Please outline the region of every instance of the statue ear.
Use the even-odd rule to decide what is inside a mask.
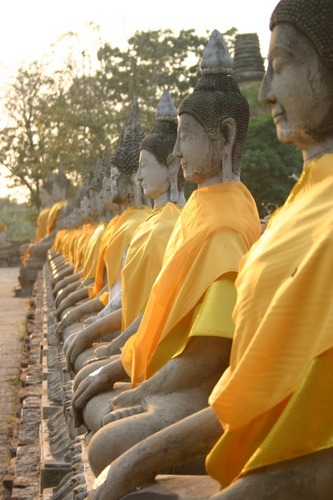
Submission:
[[[168,177],[170,182],[170,201],[177,203],[179,199],[178,179],[179,169],[181,168],[180,163],[180,158],[172,153],[167,158]]]
[[[235,180],[235,176],[233,170],[232,154],[235,142],[237,129],[235,120],[230,117],[223,120],[221,125],[222,143],[222,181],[225,182],[232,180]]]
[[[143,204],[142,198],[143,196],[142,188],[141,183],[137,180],[136,173],[136,171],[132,176],[133,189],[134,197],[134,206],[135,204],[136,208],[141,209]]]

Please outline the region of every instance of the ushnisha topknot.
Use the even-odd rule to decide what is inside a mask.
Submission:
[[[111,157],[111,165],[116,167],[130,179],[137,170],[138,169],[139,153],[139,147],[144,135],[141,129],[141,123],[139,109],[137,99],[134,98],[132,104],[132,109],[131,116],[128,123],[124,128],[122,132],[119,145]]]
[[[323,64],[332,69],[333,69],[333,0],[281,0],[276,6],[271,16],[270,23],[271,31],[277,23],[288,23],[296,27],[306,35],[311,40],[317,51]]]
[[[51,196],[53,188],[54,184],[50,173],[48,173],[46,181],[43,182],[42,187],[45,191],[46,190]]]
[[[227,46],[221,34],[218,30],[214,30],[211,34],[207,45],[204,51],[200,67],[202,75],[223,74],[228,75],[232,74],[233,68],[233,62],[228,50]]]
[[[193,92],[186,97],[180,105],[178,113],[180,117],[184,113],[192,115],[201,125],[209,137],[213,140],[218,138],[220,126],[225,118],[234,118],[237,128],[235,144],[233,151],[233,169],[235,174],[239,175],[241,167],[241,162],[245,147],[249,120],[249,106],[246,98],[242,95],[238,86],[231,76],[232,72],[232,61],[226,45],[221,34],[215,29],[211,35],[201,61],[201,76],[196,85]]]
[[[169,155],[173,150],[177,135],[178,114],[175,106],[168,91],[164,90],[155,113],[156,121],[151,131],[142,141],[140,145],[140,150],[144,149],[152,153],[161,165],[167,166],[167,160]]]

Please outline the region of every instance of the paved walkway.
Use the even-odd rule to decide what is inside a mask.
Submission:
[[[10,441],[10,428],[16,413],[18,383],[20,371],[20,356],[23,349],[23,343],[25,332],[25,317],[29,307],[29,299],[15,297],[14,292],[14,288],[17,283],[19,268],[0,268],[0,471],[1,475],[0,492],[0,499],[5,498],[5,491],[2,480],[9,464],[9,458],[8,449]]]

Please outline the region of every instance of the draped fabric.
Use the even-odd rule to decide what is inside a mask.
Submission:
[[[111,241],[113,233],[120,215],[121,214],[116,214],[108,223],[101,239],[98,256],[97,259],[95,277],[94,285],[88,288],[89,298],[94,298],[100,293],[104,286],[105,270],[106,269],[105,264],[104,257],[105,251]]]
[[[327,155],[308,164],[284,205],[272,217],[263,235],[242,260],[240,272],[236,281],[237,301],[233,315],[235,330],[230,365],[211,394],[210,403],[226,431],[207,458],[207,471],[225,487],[240,474],[255,468],[304,454],[333,445],[333,418],[331,405],[325,404],[327,391],[333,384],[332,362],[333,336],[333,282],[331,273],[333,253],[333,155]],[[316,414],[316,425],[312,424],[307,416]],[[323,383],[317,384],[319,372]],[[313,408],[316,400],[321,410]]]
[[[151,208],[144,206],[139,209],[134,206],[131,206],[124,211],[118,219],[113,231],[112,237],[104,253],[104,260],[106,268],[108,290],[110,291],[117,278],[117,277],[121,270],[122,261],[124,254],[128,247],[136,229],[151,213]]]
[[[194,191],[184,207],[172,233],[165,253],[163,266],[152,288],[142,321],[134,341],[124,346],[124,356],[127,360],[132,358],[131,380],[134,387],[152,375],[150,367],[154,362],[153,357],[158,345],[163,341],[165,348],[165,359],[160,361],[165,364],[170,358],[170,353],[173,349],[175,355],[183,345],[183,339],[177,342],[177,325],[192,312],[210,286],[225,273],[237,272],[240,259],[258,238],[260,234],[259,218],[253,198],[243,183],[233,181],[200,188]],[[171,350],[168,345],[169,341],[173,345]]]
[[[162,266],[163,259],[165,250],[172,231],[181,212],[181,208],[173,203],[169,202],[165,205],[154,209],[152,213],[137,229],[129,246],[124,267],[122,271],[122,330],[126,329],[143,311],[147,301],[154,282]]]
[[[38,217],[37,224],[35,242],[39,242],[40,241],[45,237],[47,236],[47,229],[48,219],[51,208],[52,207],[45,207],[40,213]]]
[[[67,200],[63,200],[55,203],[51,208],[48,216],[47,227],[47,236],[50,235],[55,228],[57,220],[60,214],[62,209],[67,205]]]
[[[105,223],[99,223],[89,239],[87,243],[84,256],[83,273],[83,279],[85,280],[94,278],[96,273],[97,263],[98,256],[101,242],[105,229]]]

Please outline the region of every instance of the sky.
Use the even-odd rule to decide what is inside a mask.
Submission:
[[[1,7],[0,54],[0,104],[11,77],[15,75],[19,66],[36,60],[40,60],[53,53],[52,46],[60,47],[59,41],[67,32],[75,33],[79,51],[90,49],[95,45],[98,49],[100,39],[122,49],[126,48],[126,41],[137,31],[155,30],[169,28],[176,34],[182,29],[193,29],[201,36],[216,29],[223,33],[233,27],[237,28],[238,33],[258,33],[262,57],[267,56],[270,32],[268,27],[270,15],[278,0],[207,0],[203,2],[197,2],[186,0],[170,0],[158,3],[150,0],[6,0]],[[0,197],[16,195],[14,191],[8,192],[0,167]],[[88,27],[90,22],[98,28],[98,32]]]

